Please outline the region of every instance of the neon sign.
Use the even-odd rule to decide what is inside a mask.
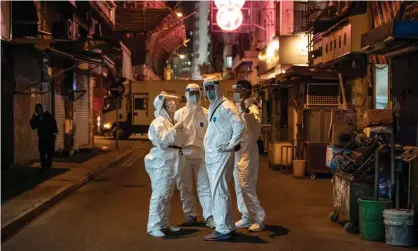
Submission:
[[[225,31],[233,31],[239,28],[243,21],[243,15],[240,9],[245,5],[245,0],[214,0],[215,4],[218,8],[218,12],[216,16],[218,26]]]

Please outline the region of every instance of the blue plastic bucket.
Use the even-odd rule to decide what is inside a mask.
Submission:
[[[329,145],[327,148],[326,157],[326,166],[332,170],[334,170],[333,171],[337,169],[337,165],[335,161],[335,156],[343,151],[344,148],[340,148],[333,146]],[[344,152],[345,154],[349,154],[353,151],[349,149],[345,149]]]
[[[386,244],[394,246],[402,246],[406,247],[415,245],[414,218],[414,212],[411,210],[404,210],[388,209],[384,209],[383,213],[385,228],[385,232]]]

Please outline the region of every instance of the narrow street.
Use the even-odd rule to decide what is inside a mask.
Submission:
[[[272,250],[395,250],[382,243],[362,241],[359,236],[346,234],[340,225],[328,221],[328,216],[331,211],[332,199],[330,178],[306,179],[295,179],[290,176],[275,172],[268,168],[266,156],[261,158],[258,187],[260,199],[267,212],[266,223],[269,231],[249,234],[246,230],[240,230],[236,238],[228,242],[218,243],[210,243],[203,241],[203,236],[211,231],[204,227],[195,227],[183,228],[182,233],[163,239],[150,238],[146,233],[146,226],[150,193],[150,181],[144,169],[143,158],[150,148],[150,143],[141,139],[135,139],[122,142],[126,144],[132,144],[135,150],[133,155],[119,165],[108,170],[95,180],[80,189],[47,211],[1,245],[4,251],[19,250],[44,251],[51,250],[150,250],[253,250],[257,249]],[[172,224],[181,224],[183,219],[178,191],[173,198]],[[102,138],[103,145],[115,143]],[[238,211],[234,218],[239,219]]]

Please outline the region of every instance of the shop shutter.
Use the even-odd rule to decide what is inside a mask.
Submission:
[[[56,94],[55,97],[55,114],[54,114],[56,121],[58,129],[57,140],[56,138],[55,147],[55,151],[59,151],[64,149],[64,145],[65,125],[65,106],[64,97],[60,95]]]
[[[89,89],[89,80],[88,75],[84,74],[77,74],[76,77],[76,87],[74,107],[74,131],[75,149],[89,144],[89,94],[90,96]]]

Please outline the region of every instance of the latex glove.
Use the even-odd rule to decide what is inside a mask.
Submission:
[[[232,152],[234,149],[234,147],[232,147],[228,144],[223,144],[219,146],[218,146],[217,150],[219,151],[217,152]]]

